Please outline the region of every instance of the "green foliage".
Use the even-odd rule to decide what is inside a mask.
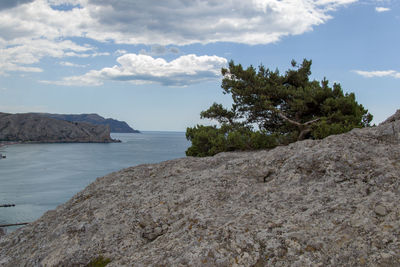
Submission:
[[[198,156],[202,157],[206,156],[213,155],[226,150],[226,145],[225,134],[223,130],[219,129],[215,126],[208,126],[198,125],[193,128],[188,128],[186,132],[186,138],[192,142],[192,146],[188,148],[186,152],[187,156]]]
[[[265,149],[274,147],[279,144],[278,139],[275,135],[267,134],[264,132],[257,131],[255,132],[250,129],[245,127],[233,129],[225,124],[219,128],[215,126],[208,126],[198,125],[192,128],[187,128],[186,135],[187,139],[192,142],[192,146],[186,151],[186,156],[199,156],[197,157],[211,156],[224,151],[246,150]]]
[[[187,129],[186,136],[193,144],[186,152],[188,156],[208,156],[224,151],[259,149],[270,148],[280,144],[286,144],[307,138],[320,139],[333,134],[344,133],[356,127],[362,127],[369,126],[373,116],[360,104],[356,102],[354,93],[344,94],[340,84],[334,83],[331,88],[325,78],[320,82],[314,80],[310,81],[312,60],[304,60],[301,66],[292,60],[293,69],[289,69],[285,74],[280,74],[278,70],[272,71],[261,65],[257,70],[251,66],[244,70],[240,64],[236,65],[231,61],[228,69],[222,68],[223,78],[221,86],[224,94],[231,94],[233,102],[232,107],[228,110],[220,104],[215,103],[207,110],[201,112],[201,118],[213,119],[220,123],[220,127],[199,125]]]
[[[100,256],[96,258],[91,261],[90,261],[88,265],[85,266],[89,267],[104,267],[111,262],[111,260],[107,258],[102,257],[104,256]]]

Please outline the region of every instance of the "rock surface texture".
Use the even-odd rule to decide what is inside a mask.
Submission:
[[[97,114],[59,114],[39,113],[35,113],[47,117],[74,122],[84,122],[97,125],[105,125],[110,127],[110,131],[114,133],[140,133],[140,131],[134,129],[129,126],[126,122],[108,118],[107,119],[102,117]]]
[[[101,125],[94,125],[86,123],[76,123],[40,116],[36,114],[16,114],[0,113],[0,141],[42,142],[111,142],[115,141],[110,136],[110,131],[109,127]]]
[[[231,153],[223,153],[207,158],[184,158],[151,165],[142,165],[122,170],[98,179],[66,203],[51,211],[35,222],[0,239],[0,266],[83,266],[97,259],[108,259],[112,261],[106,266],[400,266],[400,110],[395,117],[376,127],[354,130],[345,134],[333,136],[318,141],[306,140],[266,151]]]

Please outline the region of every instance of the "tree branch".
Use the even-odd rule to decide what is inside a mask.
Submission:
[[[320,120],[320,118],[319,118],[312,120],[305,123],[302,125],[309,125],[316,122]]]
[[[304,123],[300,123],[296,121],[290,119],[285,116],[281,111],[277,110],[276,111],[278,114],[278,116],[292,124],[293,124],[299,127],[306,126],[310,125],[320,120],[320,118],[319,118],[312,120],[309,121]]]
[[[276,111],[278,114],[278,116],[292,124],[297,125],[295,126],[301,127],[302,125],[301,123],[297,122],[286,117],[281,111],[277,110]]]

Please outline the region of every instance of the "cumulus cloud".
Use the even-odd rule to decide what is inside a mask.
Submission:
[[[148,55],[134,54],[126,54],[116,59],[119,64],[109,68],[104,68],[100,70],[93,70],[81,76],[76,76],[66,77],[61,81],[42,81],[45,83],[70,86],[97,86],[102,85],[106,80],[117,81],[127,81],[137,83],[157,83],[169,86],[185,86],[191,84],[214,79],[220,77],[220,72],[221,68],[226,66],[227,59],[216,56],[197,56],[193,54],[181,56],[169,62],[161,58],[154,58]]]
[[[0,2],[0,10],[5,9],[12,8],[22,4],[27,3],[34,1],[35,0],[3,0],[1,1]]]
[[[390,11],[392,9],[385,7],[376,7],[375,9],[378,13]]]
[[[250,0],[246,1],[238,0],[223,1],[211,0],[186,1],[166,0],[161,1],[151,0],[122,1],[118,0],[31,0],[11,1],[7,0],[0,3],[0,54],[5,57],[0,60],[0,68],[4,72],[15,70],[28,71],[38,71],[37,67],[25,66],[39,62],[43,57],[86,57],[108,55],[97,52],[95,47],[80,44],[79,38],[91,39],[96,41],[123,44],[141,44],[153,46],[147,54],[153,56],[169,53],[179,53],[177,46],[199,43],[204,44],[218,42],[233,42],[254,45],[275,42],[286,36],[302,34],[329,20],[332,12],[341,7],[359,1],[357,0]],[[15,46],[24,53],[20,55],[14,54]],[[13,60],[14,55],[19,60]],[[69,8],[56,8],[65,6]]]
[[[355,70],[354,72],[364,77],[370,78],[377,77],[385,77],[400,78],[400,72],[394,71],[394,70],[376,71],[367,71]]]
[[[204,0],[183,2],[172,0],[157,1],[153,0],[130,1],[108,0],[37,0],[28,5],[23,5],[11,12],[4,12],[1,17],[0,30],[4,39],[23,37],[45,36],[48,38],[82,36],[101,41],[113,40],[118,43],[135,44],[182,45],[194,43],[229,42],[236,42],[250,44],[264,44],[276,41],[283,36],[294,34],[300,34],[310,30],[315,26],[325,22],[330,18],[329,12],[358,0],[252,0],[246,1],[236,0],[226,1]],[[58,10],[51,7],[53,3],[62,4],[73,4],[74,8],[66,11]]]
[[[62,37],[67,36],[72,36],[76,26],[74,22],[81,21],[82,15],[78,9],[68,12],[60,13],[60,11],[53,10],[45,0],[37,0],[31,3],[18,6],[12,9],[2,10],[0,12],[0,75],[12,71],[35,72],[42,71],[39,67],[26,66],[33,64],[38,63],[45,57],[61,58],[70,56],[91,55],[97,53],[94,47],[87,45],[81,45]]]
[[[99,40],[112,39],[119,43],[168,45],[169,44],[182,45],[195,43],[232,42],[251,44],[265,44],[277,41],[284,36],[303,33],[312,30],[312,27],[323,23],[330,18],[329,12],[341,6],[352,3],[358,0],[255,0],[243,1],[239,0],[223,1],[207,1],[203,0],[182,2],[173,0],[158,1],[152,0],[143,1],[89,0],[88,4],[90,16],[96,19],[97,26],[93,24],[92,32],[88,32],[87,36]]]

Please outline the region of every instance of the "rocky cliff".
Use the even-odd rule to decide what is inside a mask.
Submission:
[[[66,203],[51,211],[35,222],[0,239],[0,266],[84,266],[91,262],[110,262],[108,266],[400,266],[400,160],[400,110],[395,115],[378,127],[352,130],[348,133],[329,137],[323,140],[307,140],[265,151],[233,153],[224,153],[208,158],[184,158],[151,165],[142,165],[125,169],[98,179]]]
[[[59,119],[72,122],[84,122],[97,125],[102,125],[109,126],[111,132],[116,133],[140,133],[139,131],[132,128],[125,122],[109,118],[105,119],[97,114],[55,114],[43,113],[39,113],[40,115],[52,118]]]
[[[35,114],[16,114],[0,113],[0,141],[11,141],[34,142],[111,142],[115,141],[110,136],[110,131],[109,127],[101,125],[94,125],[86,123],[74,123],[45,117]]]

